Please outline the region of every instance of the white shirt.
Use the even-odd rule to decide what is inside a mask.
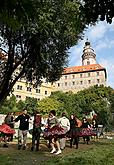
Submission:
[[[59,121],[60,126],[64,128],[67,128],[67,131],[71,130],[70,129],[70,124],[69,119],[64,116],[60,118]]]

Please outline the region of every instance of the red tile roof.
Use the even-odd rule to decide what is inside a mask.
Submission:
[[[94,71],[101,70],[105,70],[105,68],[98,64],[91,64],[91,65],[77,66],[66,68],[64,68],[64,70],[63,74],[77,73],[81,72]]]

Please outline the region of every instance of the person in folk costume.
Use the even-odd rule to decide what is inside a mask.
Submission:
[[[96,120],[94,119],[93,118],[92,123],[91,125],[92,129],[96,135],[97,138],[98,132],[98,124]],[[95,135],[94,138],[95,140]]]
[[[14,128],[14,116],[12,111],[11,113],[7,113],[9,114],[5,117],[5,124],[7,124],[10,128]],[[12,133],[8,140],[11,141],[13,141],[13,135]]]
[[[5,122],[1,125],[0,126],[0,131],[1,133],[0,134],[3,138],[4,143],[3,147],[8,147],[8,140],[9,142],[11,137],[14,133],[15,135],[15,130],[11,128],[12,121],[11,120],[11,115],[12,114],[8,113],[5,118],[4,121]]]
[[[64,112],[63,111],[62,116],[59,120],[60,127],[61,126],[64,130],[66,134],[70,129],[70,124],[69,120],[66,116],[66,113]],[[66,137],[64,137],[60,139],[60,148],[63,150],[65,147]]]
[[[40,135],[42,130],[41,129],[43,123],[43,119],[41,115],[37,110],[34,114],[33,128],[32,135],[32,144],[31,151],[33,151],[35,147],[35,143],[36,145],[36,151],[40,150],[39,149]]]
[[[61,154],[62,150],[61,152],[60,145],[58,139],[58,137],[59,139],[62,133],[63,133],[63,129],[60,127],[59,126],[59,122],[56,116],[56,114],[55,110],[51,110],[49,114],[49,117],[47,121],[48,123],[48,127],[46,132],[44,132],[45,136],[44,134],[45,138],[47,135],[48,140],[49,138],[50,145],[52,149],[50,153],[55,153],[56,155]],[[56,149],[57,147],[57,151],[56,153]]]
[[[10,128],[14,128],[14,123],[11,113],[8,113],[5,118],[4,120],[4,124],[7,124]],[[4,138],[5,140],[4,139],[5,142],[4,147],[8,147],[7,142],[8,142],[12,141],[13,137],[13,134],[6,134]]]
[[[70,140],[70,147],[72,148],[73,143],[73,139],[75,144],[76,144],[76,149],[78,149],[79,137],[79,131],[77,119],[73,113],[70,117],[70,131],[68,133],[68,137],[72,138]]]
[[[17,117],[14,121],[16,122],[20,121],[18,133],[18,150],[22,149],[21,148],[21,146],[24,151],[26,148],[27,139],[27,135],[29,128],[29,123],[30,115],[27,114],[27,110],[25,109],[24,109],[22,114]]]
[[[81,127],[85,129],[86,128],[91,128],[91,125],[90,124],[86,118],[83,118],[82,125]],[[87,136],[83,136],[84,144],[86,141],[87,145],[88,143],[89,145],[90,137],[88,134]]]

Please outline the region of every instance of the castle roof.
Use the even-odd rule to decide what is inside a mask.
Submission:
[[[92,64],[90,65],[76,66],[65,68],[64,69],[63,75],[64,74],[78,73],[89,72],[103,70],[107,70],[105,68],[98,64]]]

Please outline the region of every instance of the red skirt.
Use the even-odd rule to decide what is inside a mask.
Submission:
[[[11,128],[6,124],[2,124],[4,125],[0,125],[0,132],[7,134],[15,134],[15,130]]]
[[[82,128],[80,132],[80,135],[78,135],[83,137],[86,136],[96,136],[97,135],[95,131],[91,128]]]
[[[43,135],[45,139],[56,138],[63,138],[65,136],[66,132],[66,130],[59,126],[53,126],[55,127],[45,129]]]

